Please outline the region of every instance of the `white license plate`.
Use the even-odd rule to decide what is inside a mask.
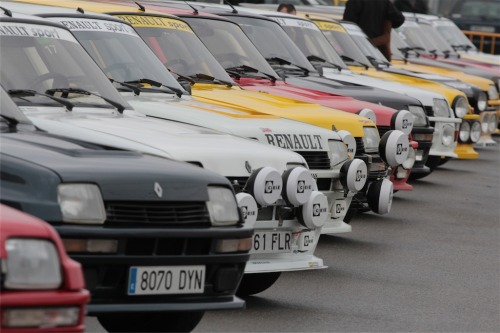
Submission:
[[[301,233],[298,239],[298,250],[301,252],[305,252],[312,248],[314,246],[315,240],[315,233],[312,231],[307,231]]]
[[[149,266],[131,267],[129,272],[128,295],[150,295],[173,294],[196,294],[204,292],[205,270],[205,265],[198,265],[194,266]]]
[[[471,31],[476,31],[480,32],[493,33],[495,32],[495,27],[491,26],[482,26],[472,25],[470,28]]]
[[[256,231],[253,236],[253,246],[250,253],[286,253],[291,252],[292,236],[292,232],[288,231],[271,231],[267,232],[260,231]]]

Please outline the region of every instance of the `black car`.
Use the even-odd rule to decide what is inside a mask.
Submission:
[[[253,229],[244,226],[232,187],[226,178],[190,164],[65,138],[38,130],[17,108],[3,88],[1,92],[0,143],[0,202],[48,221],[59,232],[69,256],[83,265],[86,286],[91,292],[91,301],[88,307],[88,315],[96,316],[107,331],[187,331],[193,329],[201,319],[205,310],[244,308],[244,302],[235,295],[248,259]]]
[[[485,33],[500,33],[500,1],[496,0],[458,0],[449,12],[449,18],[454,21],[461,30]],[[482,50],[483,52],[488,53],[500,54],[500,39],[485,38]],[[476,47],[480,48],[480,36],[475,36],[472,40]],[[494,52],[492,52],[492,41],[494,41]]]

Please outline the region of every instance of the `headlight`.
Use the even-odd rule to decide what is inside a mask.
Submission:
[[[473,143],[477,143],[479,140],[481,136],[481,125],[479,121],[473,121],[471,125],[470,136],[470,141]]]
[[[64,222],[68,222],[84,224],[103,224],[106,219],[106,214],[101,193],[97,185],[91,184],[62,184],[58,186],[58,200]]]
[[[363,141],[365,149],[365,152],[376,152],[378,151],[378,147],[380,140],[378,129],[374,127],[363,127],[364,134]]]
[[[62,279],[60,269],[60,261],[55,245],[49,241],[38,239],[13,238],[7,240],[5,244],[7,255],[7,267],[5,283],[5,287],[9,289],[28,289],[32,290],[39,289],[56,289],[62,284]]]
[[[423,108],[419,106],[409,106],[409,110],[412,114],[414,118],[413,122],[414,126],[426,126],[427,124],[427,118],[425,112]]]
[[[373,110],[372,110],[368,108],[363,108],[356,113],[361,116],[369,119],[374,123],[376,123],[376,119],[377,121],[376,115]]]
[[[462,118],[467,114],[469,110],[469,106],[467,101],[465,97],[461,96],[458,96],[454,99],[453,104],[453,108],[455,112],[456,117],[458,118]]]
[[[481,127],[482,133],[487,134],[489,133],[489,127],[490,117],[490,113],[488,112],[486,112],[481,114]]]
[[[455,127],[453,125],[449,124],[445,124],[442,129],[441,141],[444,146],[447,147],[451,146],[454,142],[455,131]]]
[[[491,114],[490,116],[490,120],[488,123],[488,131],[489,133],[493,133],[496,131],[498,124],[498,119],[496,114]]]
[[[489,85],[488,94],[488,99],[491,100],[495,100],[499,99],[499,95],[498,91],[495,86],[496,85]]]
[[[470,137],[470,133],[471,127],[469,122],[465,121],[463,121],[460,126],[459,134],[459,138],[462,143],[467,143]]]
[[[434,116],[439,117],[444,117],[449,118],[450,116],[450,108],[448,102],[444,99],[439,99],[435,98],[434,100],[433,98],[433,106]]]
[[[477,108],[479,111],[483,111],[487,108],[488,98],[485,92],[481,91],[478,95],[477,97],[476,104]]]
[[[331,164],[334,166],[345,161],[349,158],[347,146],[342,142],[337,141],[333,140],[328,140],[328,142],[331,152]]]
[[[233,193],[230,189],[223,187],[214,187],[208,187],[209,200],[207,203],[207,207],[210,214],[212,225],[217,226],[221,226],[234,225],[238,222],[239,218],[238,210],[236,201],[235,197]]]

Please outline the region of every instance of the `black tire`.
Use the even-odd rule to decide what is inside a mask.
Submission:
[[[244,274],[243,278],[237,291],[237,296],[243,297],[252,295],[257,294],[266,290],[274,284],[281,274],[281,272],[274,272],[270,273],[264,273],[248,274]]]
[[[441,160],[443,159],[439,156],[429,156],[425,164],[428,167],[433,171],[440,165],[441,165]]]
[[[99,316],[97,319],[106,331],[111,332],[191,332],[201,320],[204,314],[204,311],[196,311],[192,312],[177,312],[141,313],[112,314]]]

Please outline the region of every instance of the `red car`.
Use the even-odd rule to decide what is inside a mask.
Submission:
[[[0,205],[0,256],[1,268],[0,291],[0,317],[1,323],[0,332],[5,333],[21,332],[25,333],[36,332],[84,332],[84,325],[85,309],[90,297],[89,293],[85,288],[84,280],[80,264],[74,261],[67,256],[60,238],[56,231],[47,223],[37,218],[4,205]]]

